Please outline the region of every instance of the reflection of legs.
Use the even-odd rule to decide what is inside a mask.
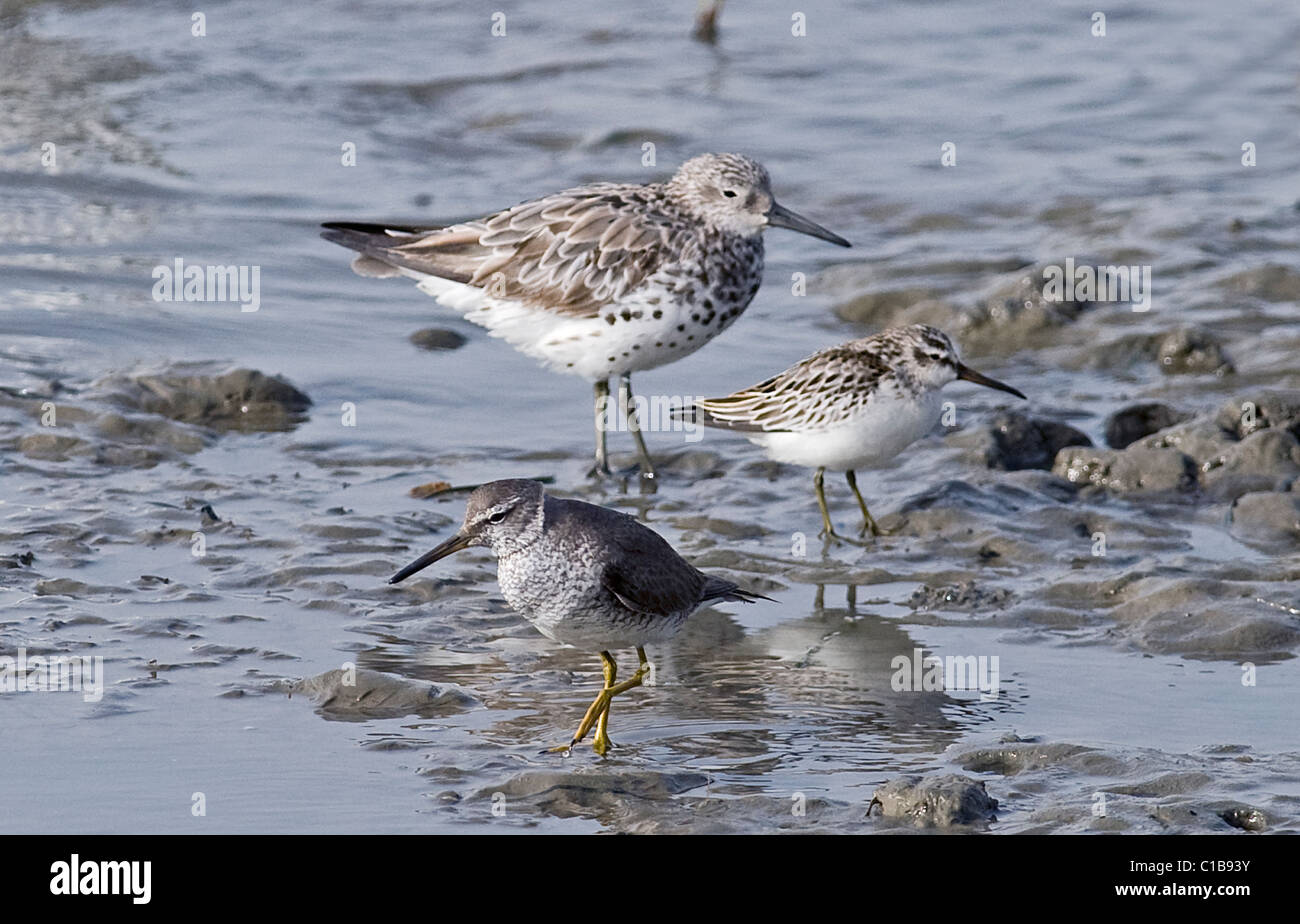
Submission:
[[[588,477],[596,478],[609,475],[610,471],[607,460],[605,416],[609,397],[609,384],[606,379],[595,382],[594,391],[595,452],[595,465],[589,473]]]
[[[862,512],[864,523],[858,535],[863,536],[869,532],[873,536],[878,536],[883,533],[869,513],[867,505],[857,486],[855,472],[849,469],[846,473],[846,479],[856,498]]]
[[[858,540],[854,540],[841,536],[834,531],[829,515],[824,493],[824,479],[825,467],[819,467],[816,472],[814,479],[815,490],[823,524],[823,528],[820,535],[829,541],[848,542],[855,544],[863,544]]]
[[[630,374],[623,374],[620,379],[620,390],[619,399],[626,415],[627,422],[637,447],[640,457],[641,477],[646,480],[652,480],[656,478],[656,472],[643,438],[633,401],[630,383]]]

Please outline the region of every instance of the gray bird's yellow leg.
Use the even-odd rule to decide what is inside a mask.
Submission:
[[[857,486],[855,472],[850,470],[846,472],[846,480],[852,490],[861,510],[864,522],[859,535],[864,536],[869,532],[873,537],[887,534],[887,531],[880,528],[870,514],[866,503]]]
[[[643,647],[637,647],[640,665],[631,679],[615,685],[607,684],[610,698],[643,684],[645,676],[649,673],[650,667]],[[613,744],[609,739],[607,730],[608,726],[609,705],[608,700],[605,707],[601,713],[597,725],[596,736],[593,742],[593,750],[603,756]]]
[[[588,478],[599,478],[611,475],[607,459],[606,434],[606,415],[610,389],[608,379],[595,382],[594,391],[595,456],[595,465],[588,474]]]
[[[814,479],[815,490],[824,528],[819,535],[829,541],[844,542],[859,545],[865,544],[861,541],[842,536],[836,533],[831,522],[824,494],[824,481],[825,467],[819,467],[816,472]]]
[[[653,484],[657,476],[653,463],[644,440],[632,398],[632,393],[630,385],[630,374],[625,374],[620,377],[620,391],[619,396],[620,404],[626,416],[627,424],[636,444],[640,459],[641,479],[645,482]]]
[[[600,653],[603,664],[604,686],[590,705],[570,744],[551,749],[555,752],[568,751],[583,740],[595,723],[597,730],[592,749],[603,757],[612,745],[607,733],[609,708],[613,697],[643,684],[644,679],[650,668],[643,648],[637,647],[641,665],[631,679],[617,684],[617,664],[607,650]]]

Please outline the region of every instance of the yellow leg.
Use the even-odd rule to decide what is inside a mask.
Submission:
[[[650,668],[643,648],[637,647],[640,665],[633,677],[621,683],[617,682],[617,664],[608,652],[599,652],[603,663],[604,686],[590,705],[571,742],[567,745],[553,748],[552,752],[566,752],[583,740],[595,723],[597,729],[593,744],[593,750],[603,757],[611,745],[608,735],[608,715],[612,698],[642,684]]]
[[[629,680],[616,684],[612,684],[613,676],[610,677],[605,691],[608,695],[605,706],[598,719],[596,735],[593,744],[593,750],[603,757],[612,744],[608,736],[608,720],[610,705],[610,701],[613,697],[643,684],[645,676],[649,673],[649,664],[643,647],[638,646],[637,650],[640,663],[637,671]]]
[[[855,472],[850,470],[846,472],[846,480],[852,490],[862,512],[864,523],[858,535],[864,536],[869,532],[873,537],[887,534],[888,531],[881,529],[870,514],[866,503],[857,486]]]
[[[862,541],[841,536],[835,532],[830,519],[824,493],[824,481],[825,467],[817,469],[814,479],[815,490],[823,524],[823,528],[820,536],[825,538],[829,541],[846,542],[858,545],[864,545]]]

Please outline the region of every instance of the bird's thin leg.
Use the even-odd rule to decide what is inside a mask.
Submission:
[[[634,405],[630,382],[630,374],[625,373],[620,378],[620,389],[619,400],[624,411],[629,428],[637,447],[640,458],[641,477],[644,481],[653,483],[657,475],[642,434]]]
[[[873,536],[879,536],[885,533],[876,523],[870,514],[866,503],[857,486],[855,472],[849,469],[846,473],[846,480],[859,504],[863,517],[864,523],[858,535],[865,536],[868,532]]]
[[[835,532],[830,518],[824,492],[824,481],[825,467],[819,467],[816,472],[814,480],[817,499],[823,523],[823,529],[820,535],[828,541],[847,542],[860,545],[864,543],[860,541],[841,536]]]
[[[604,686],[590,705],[570,744],[551,749],[556,752],[569,750],[583,740],[593,725],[607,710],[617,674],[617,664],[606,650],[599,653],[603,663]]]
[[[630,679],[617,684],[613,683],[615,675],[611,673],[607,678],[607,685],[604,691],[608,696],[605,706],[598,719],[596,735],[592,747],[602,757],[614,743],[608,738],[608,718],[610,706],[613,697],[643,684],[645,676],[649,673],[650,667],[643,647],[638,646],[637,650],[640,662],[638,669]]]
[[[814,477],[814,483],[816,495],[823,523],[822,536],[828,538],[835,535],[829,515],[824,493],[824,467],[818,467]]]
[[[595,458],[595,465],[588,474],[588,478],[598,478],[611,475],[607,459],[606,434],[606,414],[610,391],[608,379],[595,382],[594,389]]]

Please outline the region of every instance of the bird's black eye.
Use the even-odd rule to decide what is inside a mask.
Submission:
[[[499,511],[490,515],[488,519],[492,523],[501,523],[506,517],[509,511]]]
[[[725,197],[730,198],[735,198],[737,195],[737,191],[730,189],[725,189],[721,191]]]

